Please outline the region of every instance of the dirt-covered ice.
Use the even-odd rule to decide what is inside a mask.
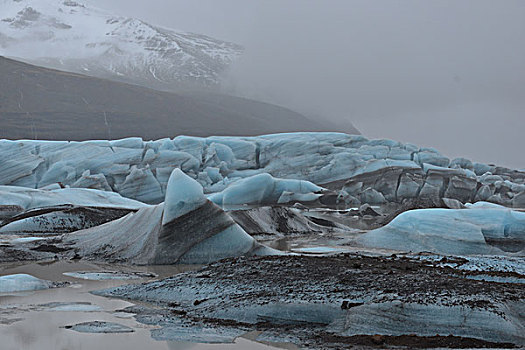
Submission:
[[[403,256],[377,257],[346,254],[320,257],[302,256],[282,256],[227,259],[207,266],[200,270],[140,285],[128,285],[102,291],[95,294],[153,303],[162,311],[146,308],[129,310],[138,313],[138,319],[145,323],[159,325],[163,328],[154,332],[161,339],[178,338],[180,328],[214,327],[232,332],[262,331],[261,339],[272,339],[323,348],[336,348],[352,345],[423,347],[500,347],[525,346],[525,317],[525,290],[522,284],[508,280],[474,279],[480,273],[441,265],[455,259],[443,257],[433,262],[424,256]],[[497,277],[516,277],[518,272],[485,271],[485,275]]]

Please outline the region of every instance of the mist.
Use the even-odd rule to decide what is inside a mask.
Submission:
[[[151,23],[186,31],[201,33],[242,44],[246,52],[224,77],[224,91],[232,94],[252,98],[291,108],[313,118],[330,120],[342,125],[352,123],[367,137],[392,139],[435,148],[450,157],[463,156],[473,160],[517,168],[525,168],[525,137],[525,5],[523,1],[450,0],[432,1],[359,1],[267,0],[263,1],[215,0],[152,0],[147,2],[126,0],[90,0],[91,4],[122,14],[143,19]]]

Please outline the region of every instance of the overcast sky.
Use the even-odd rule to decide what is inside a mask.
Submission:
[[[87,0],[99,7],[168,27],[205,34],[243,44],[247,52],[228,74],[225,85],[230,92],[286,106],[308,115],[343,122],[351,122],[368,137],[393,139],[436,148],[450,157],[463,156],[475,160],[525,169],[525,1],[521,0],[392,0],[388,1],[352,0]]]

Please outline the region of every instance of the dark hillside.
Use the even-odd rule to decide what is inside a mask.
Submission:
[[[199,93],[183,94],[157,91],[143,87],[34,66],[0,56],[0,138],[15,139],[81,140],[94,139],[113,139],[131,136],[139,136],[145,139],[156,139],[184,134],[198,136],[221,135],[249,135],[293,131],[339,131],[352,132],[349,130],[338,130],[330,125],[310,120],[300,114],[281,107],[231,96]]]

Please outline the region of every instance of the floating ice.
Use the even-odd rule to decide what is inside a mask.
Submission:
[[[147,278],[153,278],[157,276],[157,275],[151,273],[139,272],[108,271],[80,271],[76,272],[67,272],[63,273],[63,275],[80,279],[89,280],[127,280]]]
[[[42,304],[38,306],[50,311],[61,312],[90,312],[101,311],[101,307],[92,304],[88,302],[51,302],[53,303]]]
[[[309,247],[295,248],[291,249],[293,252],[311,254],[324,254],[333,253],[344,252],[345,250],[346,249],[335,247],[323,246],[319,246],[317,247]]]
[[[69,325],[64,327],[64,328],[73,330],[78,332],[85,333],[130,333],[135,331],[127,326],[116,323],[111,322],[97,321],[92,321],[90,322],[86,322],[73,325]]]
[[[367,246],[417,252],[428,251],[443,254],[461,255],[466,254],[502,254],[506,251],[511,252],[523,252],[525,248],[525,213],[515,211],[501,207],[493,207],[493,205],[480,204],[469,209],[425,209],[413,210],[402,213],[386,226],[369,232],[360,237],[358,241]]]
[[[46,239],[45,238],[41,237],[19,237],[21,238],[17,238],[11,239],[7,241],[1,242],[4,243],[14,244],[21,243],[33,242],[37,241]]]
[[[0,293],[20,292],[29,291],[41,290],[51,288],[53,285],[53,283],[49,281],[43,280],[27,274],[16,274],[12,275],[0,276]]]

